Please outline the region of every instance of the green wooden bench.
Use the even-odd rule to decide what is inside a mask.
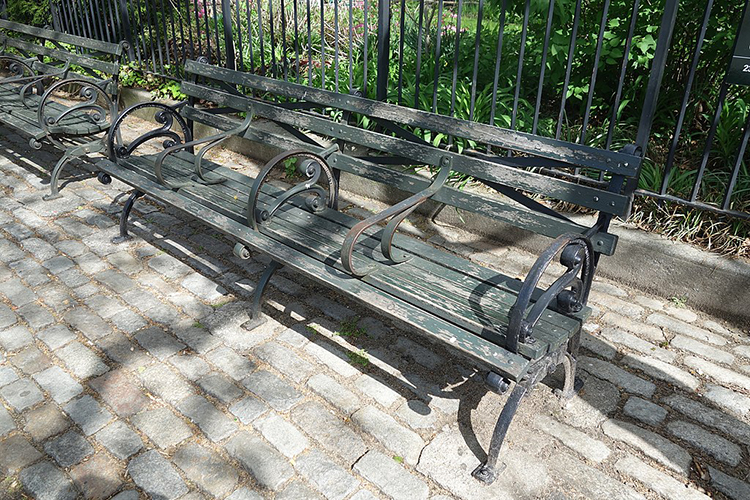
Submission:
[[[50,192],[44,199],[53,199],[59,197],[58,181],[62,170],[71,159],[104,150],[106,133],[117,114],[118,77],[121,57],[126,47],[126,43],[114,44],[21,24],[0,19],[0,122],[28,138],[31,148],[39,149],[45,141],[65,152],[51,171]],[[101,175],[100,180],[106,181],[108,177]]]
[[[500,393],[516,383],[499,417],[486,461],[473,474],[488,484],[496,478],[499,450],[519,403],[540,380],[563,364],[566,382],[558,394],[567,399],[575,393],[576,356],[582,324],[591,312],[586,303],[598,258],[615,252],[617,237],[607,231],[612,217],[627,215],[642,156],[634,146],[616,152],[525,134],[365,99],[188,61],[184,70],[192,77],[181,85],[191,101],[172,107],[154,102],[138,104],[122,112],[109,133],[109,159],[98,162],[98,168],[134,188],[121,215],[119,241],[128,238],[127,220],[135,200],[144,194],[176,208],[236,240],[235,254],[246,259],[255,251],[272,259],[256,287],[250,329],[259,323],[262,293],[275,270],[284,265],[432,338],[465,353],[489,369],[488,385]],[[428,199],[553,238],[522,282],[395,231],[401,221]],[[336,210],[342,171],[404,191],[404,200],[383,212],[361,221]],[[232,135],[283,149],[253,178],[203,159],[207,151]],[[513,156],[473,152],[458,153],[436,148],[412,136],[409,126],[465,138],[519,155]],[[578,225],[529,197],[533,193],[599,211],[599,216],[592,228]],[[531,165],[553,166],[558,170],[585,168],[606,173],[605,181],[585,184],[528,170]],[[506,196],[489,196],[451,187],[446,181],[450,172],[465,173],[501,190]],[[135,114],[154,116],[157,127],[128,142],[118,133]],[[287,190],[268,179],[294,160],[303,181]],[[379,125],[379,130],[367,130],[350,123],[331,119],[331,110],[366,116]],[[385,165],[396,163],[431,166],[437,172],[432,179]],[[549,287],[539,288],[541,275],[558,258],[563,270]],[[226,132],[193,141],[192,123],[206,124]],[[292,135],[255,128],[254,120],[261,118],[277,123]],[[370,149],[367,156],[357,156],[345,152],[347,143]],[[152,140],[160,149],[150,153],[137,151]],[[319,143],[322,135],[334,141],[334,146]],[[254,98],[238,90],[266,98]]]

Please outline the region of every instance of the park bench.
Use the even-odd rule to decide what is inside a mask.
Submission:
[[[119,115],[108,136],[109,159],[98,162],[97,168],[135,188],[121,213],[119,242],[129,237],[127,223],[134,202],[144,194],[186,213],[236,241],[235,254],[246,259],[255,251],[272,259],[255,289],[250,330],[261,322],[260,309],[262,293],[275,270],[284,265],[436,340],[446,343],[489,368],[488,385],[499,393],[516,383],[498,419],[486,460],[473,474],[486,484],[495,480],[500,447],[519,404],[538,382],[562,364],[565,372],[564,387],[556,393],[566,399],[575,393],[576,358],[582,324],[591,313],[586,303],[599,256],[613,254],[618,238],[607,231],[612,217],[627,215],[642,156],[634,145],[615,152],[464,121],[350,95],[345,95],[187,60],[182,90],[190,100],[173,106],[151,101],[134,105]],[[553,238],[522,282],[396,231],[401,222],[428,199]],[[401,202],[363,221],[337,211],[342,172],[394,187],[406,193]],[[203,159],[207,151],[233,135],[282,149],[254,178]],[[479,151],[458,153],[435,147],[412,135],[409,126],[470,139],[503,151],[500,155]],[[600,212],[595,224],[589,228],[567,219],[528,195],[552,198]],[[490,196],[452,187],[446,181],[450,173],[464,173],[500,190],[505,196]],[[145,113],[154,118],[155,128],[127,142],[120,132],[128,121]],[[605,180],[585,184],[566,179],[565,171],[582,168],[606,173]],[[272,179],[294,162],[303,180],[287,190]],[[388,166],[397,163],[429,166],[438,171],[432,179]],[[194,141],[191,129],[196,122],[224,132]],[[355,115],[366,116],[379,127],[373,131],[355,125]],[[255,126],[256,118],[274,122],[290,133]],[[540,280],[548,268],[558,273],[548,287],[541,287]],[[534,166],[561,172],[559,176],[549,176],[526,168]],[[341,111],[352,119],[333,121],[329,110]],[[370,151],[363,156],[347,151],[352,144]],[[159,149],[137,151],[155,140]]]
[[[51,171],[50,192],[44,199],[59,198],[58,182],[62,169],[73,158],[103,151],[107,131],[117,112],[118,76],[120,68],[120,60],[126,44],[114,44],[21,24],[0,19],[0,123],[27,137],[32,148],[40,149],[45,141],[63,151],[63,155]],[[107,181],[107,176],[101,175],[100,180]]]

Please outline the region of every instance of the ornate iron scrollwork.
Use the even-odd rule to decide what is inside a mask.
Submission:
[[[372,267],[362,270],[354,268],[353,249],[358,239],[367,229],[390,218],[381,236],[381,251],[388,259],[395,263],[405,262],[406,258],[396,254],[392,246],[393,238],[398,227],[406,217],[443,187],[451,171],[452,165],[451,157],[445,156],[441,162],[440,170],[429,187],[422,191],[413,195],[399,203],[354,225],[345,238],[341,252],[341,262],[346,271],[355,276],[364,276],[373,270]]]
[[[257,231],[259,226],[271,219],[278,209],[294,197],[303,194],[308,195],[305,201],[307,208],[316,213],[335,206],[338,194],[338,185],[332,170],[324,158],[338,150],[337,145],[327,150],[317,154],[302,150],[294,150],[282,153],[270,160],[263,168],[252,186],[248,200],[248,207],[247,216],[249,225]],[[306,177],[305,181],[299,183],[280,195],[270,207],[262,209],[258,208],[258,199],[263,184],[267,179],[272,170],[290,159],[294,159],[298,161],[297,169]],[[325,173],[327,187],[325,189],[320,185],[321,177]]]
[[[113,124],[107,139],[107,148],[110,159],[115,162],[119,159],[129,157],[138,147],[152,140],[162,140],[161,146],[165,149],[192,141],[192,133],[186,122],[179,112],[179,108],[187,103],[181,103],[175,106],[169,106],[163,103],[151,102],[145,102],[133,105],[120,114]],[[159,126],[140,135],[126,145],[123,141],[121,130],[126,119],[136,113],[145,110],[154,110],[154,120]],[[177,130],[173,129],[176,124]]]
[[[532,330],[552,301],[556,299],[556,310],[566,314],[578,313],[586,305],[594,273],[593,247],[589,238],[579,234],[566,234],[557,238],[538,258],[528,274],[514,304],[510,309],[507,342],[506,347],[513,352],[518,352],[518,343],[533,342]],[[532,295],[545,271],[559,252],[560,262],[568,270],[553,282],[536,301],[530,311],[525,315],[530,303]]]
[[[116,114],[116,106],[106,91],[96,83],[84,78],[75,78],[58,81],[53,84],[45,91],[37,110],[38,120],[48,139],[62,149],[66,147],[61,142],[61,137],[80,136],[92,136],[107,131]],[[57,103],[56,98],[63,99],[62,105],[52,105]]]
[[[24,96],[34,91],[39,96],[44,92],[43,80],[46,76],[37,75],[31,65],[31,61],[24,60],[15,56],[7,55],[0,55],[0,76],[0,85],[17,84],[24,84],[21,95]]]

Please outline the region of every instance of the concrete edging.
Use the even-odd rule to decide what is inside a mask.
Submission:
[[[659,235],[646,232],[626,223],[616,221],[613,231],[619,238],[618,248],[613,256],[601,258],[599,275],[663,298],[684,297],[691,307],[721,318],[743,329],[750,330],[750,262],[721,256],[684,243],[672,241]],[[537,254],[549,243],[550,239],[474,214],[459,214],[445,209],[439,217],[441,222],[507,244],[515,245]],[[400,201],[405,195],[394,189],[387,189],[376,183],[345,175],[341,180],[347,192],[389,203]],[[266,161],[277,153],[278,149],[236,138],[225,142],[224,147],[260,161]],[[153,100],[148,91],[126,88],[121,91],[121,100],[124,107],[146,100]],[[217,132],[206,127],[196,129],[196,138]]]

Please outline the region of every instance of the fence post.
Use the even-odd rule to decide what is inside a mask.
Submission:
[[[234,44],[233,41],[232,25],[231,10],[231,5],[230,0],[222,0],[222,17],[224,34],[224,38],[226,54],[226,66],[230,69],[236,69]]]
[[[385,101],[388,93],[388,87],[390,48],[391,18],[390,0],[379,0],[378,6],[377,51],[377,65],[376,98],[380,101]]]
[[[123,34],[128,45],[128,57],[130,61],[135,61],[134,47],[135,45],[132,34],[129,17],[129,12],[126,0],[119,0],[120,6],[120,14],[122,26]]]

